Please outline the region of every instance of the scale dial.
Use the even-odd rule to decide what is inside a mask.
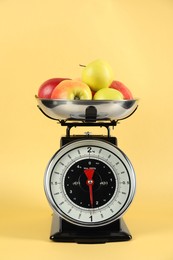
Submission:
[[[72,142],[62,147],[53,157],[49,163],[45,175],[45,192],[48,200],[54,211],[67,221],[80,226],[91,227],[102,226],[113,222],[123,214],[129,206],[133,198],[135,191],[135,174],[132,165],[124,153],[114,145],[108,142],[96,139],[86,139]]]

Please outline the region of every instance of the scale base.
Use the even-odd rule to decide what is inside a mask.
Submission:
[[[131,239],[132,237],[123,219],[122,218],[117,220],[112,223],[105,226],[89,228],[87,227],[82,227],[74,225],[68,222],[67,222],[59,217],[57,215],[53,214],[52,225],[50,239],[55,242],[73,242],[81,244],[94,244],[101,243],[114,242],[127,241]]]

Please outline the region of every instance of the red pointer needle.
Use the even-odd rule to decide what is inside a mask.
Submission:
[[[94,183],[93,177],[94,173],[95,170],[91,168],[87,169],[85,169],[84,172],[87,178],[86,184],[87,184],[89,188],[89,192],[91,207],[93,207],[93,189],[92,187]]]

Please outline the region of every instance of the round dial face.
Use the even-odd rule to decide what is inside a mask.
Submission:
[[[54,155],[47,168],[45,176],[45,192],[50,203],[53,208],[61,217],[74,224],[88,227],[105,225],[112,222],[123,214],[130,204],[133,198],[135,190],[135,176],[133,168],[130,162],[121,150],[115,146],[107,142],[99,140],[88,139],[86,140],[81,140],[70,143],[62,148]]]

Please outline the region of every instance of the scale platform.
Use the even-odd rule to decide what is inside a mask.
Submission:
[[[126,118],[130,116],[134,113],[137,108],[138,104],[138,99],[128,100],[117,100],[119,101],[111,100],[73,100],[51,99],[41,99],[36,96],[38,104],[38,108],[42,111],[43,114],[52,119],[60,121],[69,119],[72,120],[94,121],[103,120],[118,121]]]

